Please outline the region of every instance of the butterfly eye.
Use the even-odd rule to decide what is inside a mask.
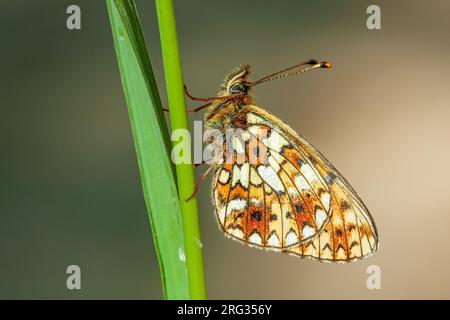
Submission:
[[[229,92],[231,94],[236,94],[245,93],[246,91],[246,86],[241,82],[237,82],[230,87]]]

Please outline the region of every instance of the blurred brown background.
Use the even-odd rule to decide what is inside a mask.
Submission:
[[[248,248],[225,238],[218,229],[209,197],[209,184],[205,184],[200,193],[200,213],[209,298],[275,298],[279,299],[352,298],[450,298],[450,174],[447,169],[450,158],[450,41],[450,3],[445,0],[415,2],[407,1],[242,1],[236,0],[220,1],[175,1],[185,80],[193,94],[200,96],[215,94],[224,74],[240,63],[250,63],[256,78],[311,57],[333,61],[334,68],[260,86],[256,91],[256,101],[286,121],[321,150],[350,181],[371,210],[380,232],[380,251],[370,259],[346,265],[323,264]],[[0,3],[1,65],[0,92],[0,298],[161,298],[159,273],[142,195],[126,107],[120,82],[104,1],[21,1]],[[160,88],[164,83],[153,1],[136,1]],[[82,12],[82,30],[67,31],[65,10],[69,4],[79,4]],[[78,264],[82,271],[82,291],[66,290],[66,266]],[[382,13],[382,30],[371,31],[366,28],[366,7],[378,3]],[[366,268],[374,263],[382,270],[381,290],[368,290]]]

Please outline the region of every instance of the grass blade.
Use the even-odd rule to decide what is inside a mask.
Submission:
[[[172,130],[174,131],[180,129],[189,130],[188,119],[186,109],[180,58],[179,53],[177,33],[172,0],[156,0],[156,4],[166,82],[168,100]],[[193,193],[195,186],[195,182],[192,161],[189,163],[176,164],[177,181],[181,207],[185,242],[185,250],[188,273],[188,277],[191,296],[194,299],[206,299],[205,277],[204,272],[202,250],[200,244],[200,232],[199,228],[197,202],[195,198],[188,202],[184,200]]]
[[[122,83],[127,103],[140,172],[142,185],[160,268],[164,297],[168,299],[190,299],[186,260],[183,253],[184,249],[183,228],[180,205],[173,168],[170,158],[170,141],[166,123],[164,118],[160,100],[134,2],[130,0],[121,1],[107,0],[107,4]]]

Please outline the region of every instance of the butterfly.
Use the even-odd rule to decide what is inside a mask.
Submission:
[[[205,98],[192,97],[185,88],[187,96],[193,100],[207,102],[191,111],[192,113],[208,107],[205,117],[205,129],[215,129],[225,138],[231,130],[240,130],[239,138],[231,137],[233,148],[229,148],[221,141],[226,151],[206,169],[189,201],[193,197],[208,174],[213,171],[214,175],[211,195],[219,225],[226,235],[239,242],[255,247],[328,262],[350,262],[372,255],[378,249],[378,232],[374,221],[369,211],[350,184],[318,150],[279,118],[256,105],[250,92],[253,87],[262,83],[298,74],[315,69],[332,67],[330,63],[310,60],[269,75],[253,82],[249,80],[250,65],[242,65],[232,71],[225,77],[217,96]]]

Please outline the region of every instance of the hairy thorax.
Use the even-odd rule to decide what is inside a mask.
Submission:
[[[208,110],[205,115],[205,129],[218,129],[224,133],[228,129],[239,128],[244,129],[246,128],[247,106],[251,104],[251,98],[245,98],[238,101],[231,101],[226,103],[220,102],[214,103]]]

